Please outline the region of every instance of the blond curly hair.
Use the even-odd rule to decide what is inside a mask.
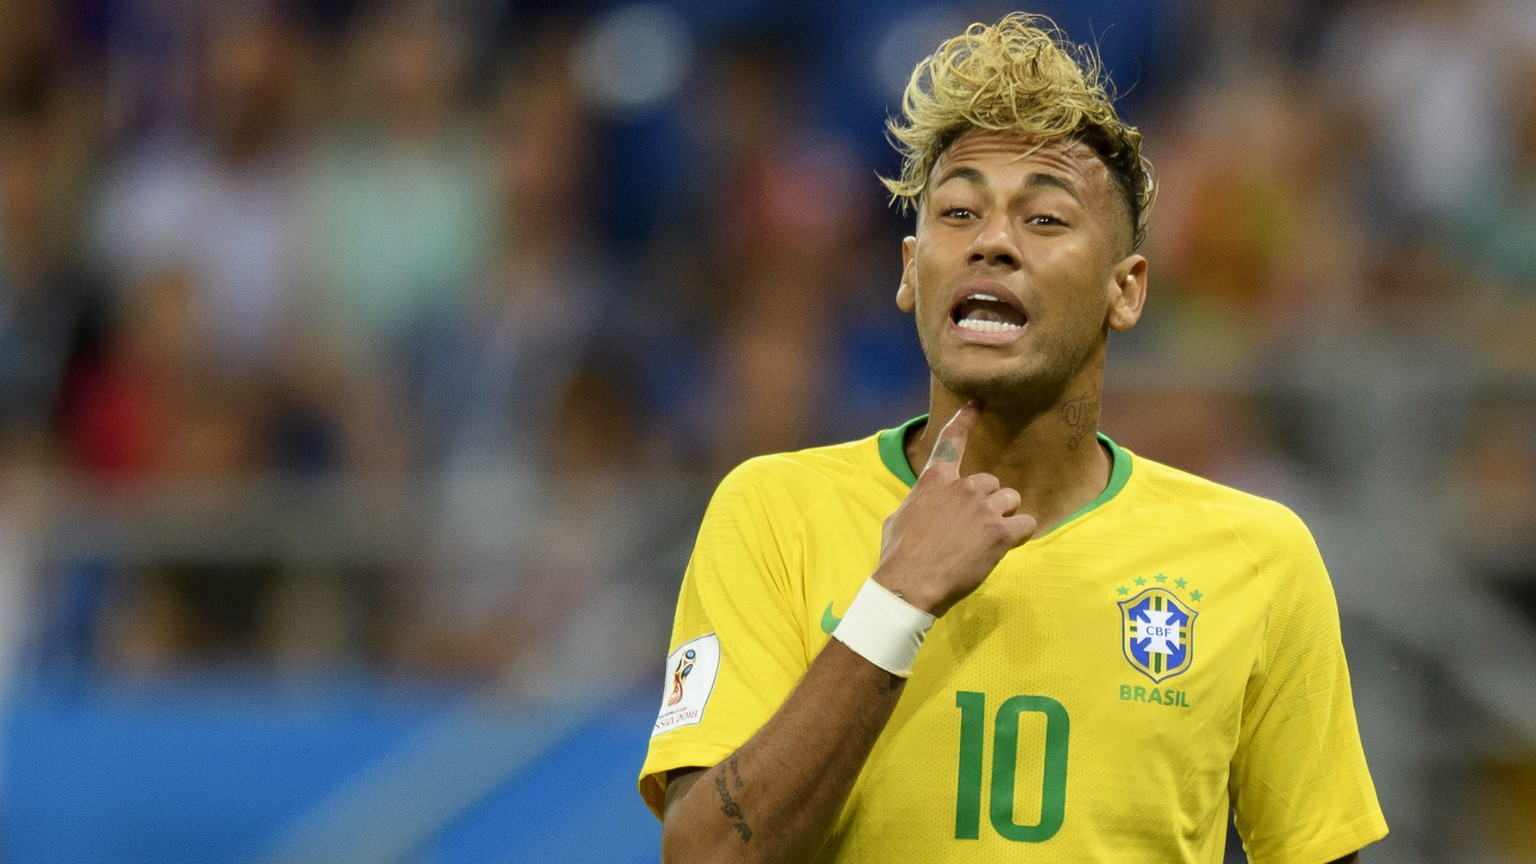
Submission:
[[[1117,116],[1096,54],[1089,48],[1073,44],[1049,18],[1014,12],[990,26],[975,22],[915,67],[903,98],[902,115],[887,122],[892,143],[904,158],[900,177],[880,179],[904,212],[918,202],[939,155],[962,134],[973,129],[1023,132],[1043,143],[1062,139],[1079,140],[1094,150],[1107,166],[1123,194],[1130,216],[1133,250],[1143,242],[1156,186],[1150,164],[1140,153],[1142,134]]]

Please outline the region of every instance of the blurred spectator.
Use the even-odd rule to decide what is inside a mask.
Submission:
[[[1317,23],[1326,20],[1330,12],[1347,4],[1341,0],[1296,0],[1286,3],[1274,3],[1263,0],[1187,0],[1169,4],[1162,17],[1173,22],[1166,30],[1157,63],[1171,67],[1184,87],[1212,83],[1227,85],[1274,77],[1285,78],[1317,58]]]
[[[274,386],[289,361],[294,307],[298,170],[304,157],[312,42],[300,23],[275,3],[229,7],[123,4],[115,69],[123,146],[106,154],[91,216],[93,262],[115,286],[108,332],[96,353],[78,367],[66,414],[67,441],[82,468],[140,504],[116,510],[117,523],[97,531],[108,560],[68,559],[59,563],[59,595],[67,607],[104,603],[103,617],[79,637],[93,643],[83,649],[108,668],[139,675],[210,664],[249,663],[266,656],[266,614],[278,582],[272,562],[232,560],[214,550],[189,550],[170,544],[129,557],[134,538],[118,529],[142,527],[146,504],[172,488],[186,495],[185,522],[221,505],[281,462],[273,461]],[[159,67],[139,66],[158,44],[168,48]],[[226,521],[214,529],[231,540],[246,528]]]
[[[330,74],[343,97],[340,120],[328,130],[316,162],[304,175],[303,215],[305,279],[309,282],[302,312],[311,334],[354,374],[392,374],[397,368],[373,368],[376,363],[399,362],[398,349],[415,341],[425,329],[457,314],[471,285],[486,269],[492,214],[490,173],[480,123],[468,107],[467,46],[454,18],[435,13],[427,2],[395,2],[368,9],[345,39],[339,64]]]
[[[1473,261],[1526,300],[1536,299],[1536,98],[1536,38],[1527,56],[1510,71],[1499,94],[1501,110],[1509,125],[1506,153],[1496,169],[1480,176],[1481,190],[1467,198],[1460,214],[1463,243]]]
[[[402,626],[403,667],[462,677],[497,678],[518,694],[600,691],[630,681],[649,668],[651,654],[664,648],[668,619],[670,575],[636,572],[633,560],[656,539],[658,527],[670,524],[699,503],[646,468],[634,388],[626,362],[600,350],[581,359],[547,407],[553,431],[547,456],[552,470],[513,487],[514,497],[494,496],[483,486],[462,485],[447,503],[437,535],[442,543],[426,557],[423,577],[408,589],[406,602],[414,610]]]
[[[1368,116],[1381,157],[1376,183],[1387,207],[1410,219],[1446,220],[1467,209],[1483,178],[1495,172],[1510,135],[1501,122],[1504,112],[1498,83],[1515,56],[1529,55],[1532,30],[1530,5],[1520,0],[1409,0],[1361,0],[1348,6],[1329,33],[1329,78],[1346,83],[1358,110]],[[1390,211],[1377,216],[1390,219]]]
[[[99,331],[102,310],[99,286],[77,259],[75,245],[79,238],[81,193],[101,127],[92,117],[99,108],[99,87],[93,87],[69,39],[61,8],[44,0],[19,0],[0,9],[0,437],[29,439],[28,448],[45,455],[55,442],[55,418],[66,400],[70,370],[91,351]]]
[[[1267,353],[1292,344],[1298,331],[1343,312],[1360,274],[1364,240],[1347,177],[1357,160],[1351,148],[1353,128],[1326,96],[1309,86],[1306,79],[1269,77],[1192,90],[1173,114],[1181,121],[1155,131],[1157,144],[1152,156],[1159,178],[1159,195],[1145,253],[1154,267],[1149,316],[1124,340],[1128,346],[1183,367],[1212,371],[1254,367]]]
[[[71,369],[94,345],[102,309],[96,286],[69,258],[66,231],[60,231],[57,207],[67,176],[60,177],[54,134],[38,115],[0,116],[0,437],[30,437],[38,446],[50,440]]]
[[[611,360],[593,368],[588,359],[591,349],[619,341],[614,299],[621,284],[597,230],[600,198],[596,184],[597,130],[569,79],[563,34],[553,31],[532,41],[504,80],[489,126],[497,221],[490,261],[457,311],[420,333],[406,397],[412,421],[422,430],[421,465],[435,474],[434,544],[421,564],[430,581],[405,588],[412,616],[408,665],[420,663],[468,674],[487,674],[545,643],[548,628],[580,613],[578,608],[545,609],[548,592],[581,591],[594,574],[540,578],[525,575],[528,558],[559,548],[588,551],[602,547],[572,524],[572,513],[553,513],[551,504],[569,498],[577,477],[594,470],[619,483],[600,466],[641,458],[646,442],[625,389],[616,387],[628,364]],[[596,408],[572,419],[561,406],[572,403]],[[585,506],[602,509],[595,497]]]
[[[169,479],[211,482],[248,479],[260,468],[257,436],[260,405],[257,392],[222,374],[206,360],[216,349],[204,325],[198,294],[188,279],[175,273],[145,280],[131,287],[136,301],[125,308],[103,358],[82,373],[68,422],[70,440],[81,465],[94,475],[113,480],[153,483]]]
[[[1386,234],[1374,238],[1357,283],[1322,317],[1310,318],[1265,365],[1258,383],[1274,395],[1282,409],[1275,414],[1277,435],[1334,487],[1340,503],[1349,496],[1373,496],[1394,490],[1385,500],[1404,507],[1416,496],[1429,495],[1461,429],[1472,399],[1479,359],[1472,335],[1475,325],[1466,270],[1449,250],[1434,242],[1435,231],[1425,229],[1397,236]]]
[[[636,561],[657,542],[657,526],[672,523],[700,503],[689,495],[660,496],[656,476],[635,463],[644,454],[630,378],[621,362],[600,352],[586,357],[555,404],[555,426],[560,431],[552,455],[560,470],[540,495],[544,516],[535,523],[528,552],[512,583],[521,586],[514,608],[523,649],[514,654],[508,670],[529,693],[613,689],[643,678],[655,666],[652,658],[665,649],[672,603],[670,577],[638,570]]]
[[[105,167],[95,227],[99,262],[130,287],[180,272],[194,291],[208,340],[203,359],[231,373],[265,372],[278,364],[295,309],[293,265],[298,253],[296,182],[303,149],[301,113],[309,46],[303,31],[272,8],[253,11],[219,8],[194,16],[185,24],[205,32],[191,79],[196,95],[189,121],[156,123],[146,138],[114,155]]]
[[[46,439],[31,436],[19,438],[0,431],[0,717],[5,716],[17,676],[24,668],[24,653],[34,648],[44,628],[38,611],[46,606],[47,596],[40,573],[44,568],[43,537],[50,516],[48,486],[52,478],[53,461],[45,449]],[[0,750],[0,776],[3,776],[5,754]]]
[[[844,252],[845,277],[829,303],[826,315],[833,322],[831,366],[821,371],[823,382],[817,409],[816,441],[853,440],[926,412],[930,382],[927,364],[918,341],[914,319],[896,306],[895,295],[901,276],[900,239],[911,231],[911,217],[887,213],[885,222],[867,229],[857,243]],[[869,178],[868,197],[883,201],[885,191]]]
[[[413,414],[428,435],[423,456],[433,466],[518,462],[524,471],[545,469],[553,430],[553,413],[532,408],[554,404],[590,342],[612,338],[620,327],[613,309],[620,282],[598,231],[600,193],[597,184],[598,131],[569,79],[563,37],[554,33],[532,44],[506,79],[487,126],[493,171],[487,191],[494,195],[495,229],[483,271],[475,274],[461,306],[420,335],[420,367],[412,380]]]
[[[811,124],[796,78],[803,71],[771,46],[745,42],[732,45],[704,64],[706,92],[697,96],[692,121],[709,158],[694,186],[697,223],[672,226],[683,233],[670,265],[685,276],[706,332],[677,332],[674,338],[691,341],[713,337],[708,376],[694,395],[685,423],[708,430],[708,461],[719,471],[750,455],[800,447],[818,438],[817,425],[835,360],[833,308],[855,275],[849,270],[853,250],[870,223],[860,201],[880,201],[874,178],[867,178],[864,196],[850,149]]]
[[[1519,603],[1536,624],[1536,391],[1493,389],[1481,395],[1468,418],[1464,438],[1448,468],[1448,538],[1457,554],[1475,576],[1487,581]]]

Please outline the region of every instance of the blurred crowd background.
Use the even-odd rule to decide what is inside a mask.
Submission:
[[[915,62],[965,25],[1010,11],[999,3],[542,0],[5,0],[0,5],[0,685],[10,726],[0,770],[6,860],[65,860],[42,824],[119,811],[144,823],[146,800],[82,803],[86,787],[112,788],[108,768],[71,773],[39,756],[82,746],[97,693],[154,694],[146,725],[187,723],[180,696],[217,689],[221,718],[278,710],[262,694],[424,693],[579,729],[577,705],[658,704],[674,591],[712,483],[745,456],[870,435],[925,411],[927,376],[911,324],[893,305],[906,220],[890,209],[876,177],[898,167],[882,131]],[[1529,0],[1050,0],[1032,6],[1099,50],[1162,182],[1146,247],[1153,281],[1148,313],[1134,333],[1112,339],[1103,430],[1129,449],[1289,503],[1316,531],[1337,583],[1366,746],[1393,832],[1375,861],[1536,861],[1536,5]],[[283,843],[301,861],[303,813],[282,807],[234,853],[207,839],[202,858],[177,859],[178,837],[219,833],[162,805],[157,828],[67,860],[255,860]],[[500,823],[503,861],[537,828],[516,814]],[[632,783],[647,726],[640,723],[613,771]],[[406,861],[450,861],[444,846],[402,841]],[[355,766],[316,786],[316,802],[352,783]]]

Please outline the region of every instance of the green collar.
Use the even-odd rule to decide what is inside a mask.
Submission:
[[[882,431],[878,438],[878,446],[881,459],[888,470],[910,488],[917,480],[905,455],[904,444],[907,432],[917,425],[927,421],[929,415],[920,415],[894,428]],[[1109,482],[1101,493],[1092,501],[1074,513],[1054,528],[1053,532],[1113,499],[1125,486],[1131,474],[1132,467],[1130,454],[1102,433],[1097,433],[1097,439],[1108,451],[1112,464]]]

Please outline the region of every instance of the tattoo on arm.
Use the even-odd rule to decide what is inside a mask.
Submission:
[[[742,808],[731,796],[731,789],[740,790],[743,786],[739,771],[739,757],[733,755],[718,768],[714,783],[722,804],[721,812],[730,820],[742,843],[749,843],[754,833],[745,820]],[[730,775],[729,781],[726,774]]]
[[[893,673],[888,673],[888,681],[877,685],[877,692],[881,695],[886,695],[894,692],[907,680]]]

